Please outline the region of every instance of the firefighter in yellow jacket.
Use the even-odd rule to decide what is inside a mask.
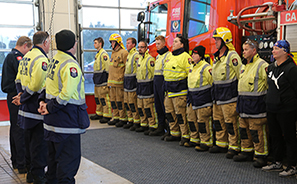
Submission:
[[[48,33],[42,31],[38,31],[33,36],[33,42],[34,46],[23,58],[19,63],[18,72],[15,83],[17,88],[18,96],[14,97],[15,101],[19,102],[20,107],[19,108],[18,119],[18,123],[21,128],[25,130],[25,140],[26,152],[27,162],[27,166],[28,172],[27,179],[29,179],[33,176],[34,183],[45,183],[45,176],[44,169],[47,164],[46,158],[47,152],[47,147],[46,143],[44,139],[44,126],[43,121],[44,117],[38,113],[38,97],[40,94],[45,83],[45,79],[47,72],[47,68],[48,62],[47,53],[49,52],[50,44],[50,39]]]
[[[187,95],[188,87],[187,83],[187,79],[189,71],[190,64],[192,63],[192,57],[188,54],[189,48],[188,40],[181,36],[178,36],[174,39],[173,46],[172,56],[165,62],[163,76],[164,74],[164,89],[166,93],[164,105],[165,105],[166,116],[169,123],[170,129],[170,134],[163,139],[166,141],[180,141],[179,145],[183,146],[185,143],[190,141],[189,129],[186,115]]]
[[[231,31],[227,28],[223,27],[219,27],[214,31],[213,36],[215,40],[216,47],[218,50],[214,55],[214,61],[212,73],[214,83],[212,97],[215,102],[213,106],[213,122],[215,127],[216,135],[216,145],[210,149],[210,153],[224,153],[228,152],[225,158],[232,159],[234,155],[237,155],[240,150],[239,140],[238,125],[238,114],[236,111],[236,104],[238,93],[237,89],[240,70],[242,64],[241,60],[239,56],[236,52],[234,47],[232,43],[232,36]]]
[[[145,135],[149,135],[150,132],[152,132],[157,129],[158,125],[157,117],[155,109],[154,100],[153,82],[154,74],[155,60],[148,52],[147,47],[147,43],[144,41],[140,41],[138,45],[139,49],[139,53],[142,57],[139,60],[137,66],[137,72],[136,76],[137,80],[137,99],[138,109],[141,121],[140,125],[142,125],[140,127],[136,128],[135,132],[144,132]]]
[[[261,168],[267,164],[266,158],[268,154],[268,143],[267,141],[268,131],[266,113],[266,105],[264,101],[264,97],[266,94],[268,88],[267,79],[267,75],[265,70],[268,66],[268,63],[261,59],[257,53],[258,45],[256,41],[247,40],[243,45],[243,55],[247,63],[245,67],[242,67],[240,76],[238,84],[238,92],[237,111],[240,117],[239,119],[240,127],[239,126],[241,141],[241,153],[233,157],[233,161],[252,161],[255,154],[256,161],[252,164],[257,168]]]
[[[124,78],[124,104],[127,112],[128,120],[128,124],[124,125],[123,128],[126,129],[130,128],[131,131],[135,131],[136,127],[140,124],[140,120],[137,103],[137,96],[136,91],[137,85],[136,72],[138,59],[143,56],[141,56],[136,49],[136,45],[137,43],[135,38],[131,37],[127,39],[126,44],[127,49],[129,53],[127,59]]]
[[[188,147],[195,146],[195,150],[200,151],[207,151],[213,145],[212,126],[212,121],[210,120],[212,116],[212,105],[211,89],[213,81],[211,71],[212,69],[210,64],[205,61],[205,47],[201,46],[195,47],[192,51],[192,55],[193,61],[190,68],[188,78],[188,88],[189,86],[188,95],[188,103],[190,104],[187,109],[188,121],[189,127],[191,132],[190,137],[190,143],[186,142],[184,145]]]
[[[99,119],[100,123],[106,123],[110,120],[112,116],[111,112],[111,108],[109,96],[109,90],[107,84],[108,75],[109,63],[109,56],[105,50],[103,49],[104,43],[104,42],[103,38],[99,37],[95,39],[94,40],[94,46],[97,50],[97,53],[95,57],[94,67],[93,81],[95,85],[94,93],[96,104],[96,115],[90,117],[90,119],[94,120],[95,119]]]
[[[123,44],[121,36],[118,34],[112,34],[109,39],[112,49],[113,49],[111,57],[109,64],[109,69],[108,84],[107,84],[110,88],[110,100],[113,111],[113,120],[108,122],[109,125],[116,125],[117,127],[121,127],[125,124],[127,124],[127,118],[124,106],[124,77],[125,67],[127,59],[128,53],[125,49],[124,45]]]
[[[86,129],[90,123],[87,111],[87,107],[85,102],[84,77],[78,62],[76,60],[75,55],[77,48],[77,43],[75,34],[69,30],[62,30],[55,35],[56,44],[58,50],[49,66],[46,81],[46,88],[39,97],[40,107],[38,110],[44,117],[44,134],[49,151],[48,158],[47,183],[75,183],[75,176],[79,168],[81,157],[81,134],[85,133]]]

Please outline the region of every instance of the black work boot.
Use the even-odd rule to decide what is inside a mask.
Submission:
[[[33,177],[31,172],[29,171],[28,170],[26,177],[26,182],[29,183],[33,183]]]
[[[119,119],[115,119],[113,120],[108,122],[108,125],[114,125],[119,122]]]
[[[166,141],[180,141],[181,139],[181,137],[177,137],[170,135],[168,136],[167,136],[163,139]]]
[[[47,181],[45,177],[46,176],[37,176],[33,175],[33,184],[46,184],[46,180]]]
[[[261,168],[267,165],[267,158],[265,157],[258,157],[260,158],[255,158],[257,159],[253,162],[253,166],[256,168]]]
[[[134,131],[138,128],[140,128],[140,124],[138,123],[134,123],[132,127],[131,126],[129,130],[131,131]]]
[[[159,126],[158,128],[148,134],[151,136],[161,136],[165,134],[164,127],[163,126]]]
[[[184,145],[186,147],[194,147],[198,146],[198,144],[194,142],[188,141],[190,142],[185,142]]]
[[[92,120],[99,120],[103,118],[103,116],[100,116],[96,114],[92,116],[90,116],[91,121]]]
[[[149,129],[148,127],[144,127],[142,126],[138,128],[137,127],[135,131],[138,132],[143,132]]]
[[[102,124],[109,122],[111,118],[105,117],[104,117],[98,121]]]
[[[152,132],[157,130],[154,128],[149,128],[148,130],[144,131],[144,135],[148,135]]]
[[[239,154],[238,153],[238,152],[234,150],[230,149],[229,149],[226,155],[226,158],[229,159],[233,159],[234,156]]]
[[[213,153],[224,153],[228,152],[228,148],[223,148],[218,146],[214,146],[208,150],[210,151],[208,152]]]
[[[236,163],[237,162],[252,161],[253,159],[253,152],[243,152],[239,153],[240,154],[234,156],[233,159]]]
[[[208,151],[209,149],[209,147],[208,146],[204,144],[200,144],[200,146],[195,146],[195,150],[199,152]]]
[[[184,138],[182,137],[180,142],[179,143],[180,146],[184,146],[185,143],[189,143],[190,139]]]
[[[122,127],[125,129],[128,129],[133,126],[133,122],[128,122],[128,124],[126,124]]]
[[[162,134],[161,140],[164,140],[166,138],[164,137],[170,136],[170,132],[169,131],[167,132],[163,135]]]
[[[122,127],[127,124],[127,121],[124,121],[120,120],[119,122],[114,125],[117,127]]]

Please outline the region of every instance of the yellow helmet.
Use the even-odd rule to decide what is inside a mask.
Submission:
[[[109,39],[109,41],[116,41],[124,50],[125,48],[122,41],[122,37],[118,34],[115,33],[111,35]]]
[[[227,44],[227,43],[232,42],[232,36],[231,32],[228,28],[224,27],[220,27],[216,29],[213,33],[213,38],[217,37],[222,38],[223,41]]]

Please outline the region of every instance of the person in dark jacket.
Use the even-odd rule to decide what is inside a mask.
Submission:
[[[25,149],[24,134],[24,130],[17,125],[17,120],[19,107],[11,103],[13,97],[17,95],[16,87],[14,81],[15,81],[18,70],[19,63],[23,57],[32,47],[32,42],[30,38],[26,36],[21,36],[17,41],[16,45],[6,57],[4,61],[3,66],[2,73],[1,88],[3,92],[7,93],[7,105],[9,110],[10,118],[10,135],[9,133],[10,141],[11,159],[13,168],[18,170],[21,175],[27,172],[25,168]]]
[[[281,171],[278,176],[290,176],[296,174],[297,150],[296,128],[297,110],[297,71],[297,67],[292,58],[292,54],[290,54],[290,44],[285,40],[280,40],[275,43],[272,51],[275,62],[270,64],[267,69],[268,79],[268,89],[266,99],[267,119],[268,121],[269,131],[271,138],[271,142],[274,161],[271,165],[262,167],[262,170],[267,171]],[[283,168],[282,162],[286,151],[288,167],[282,172]]]

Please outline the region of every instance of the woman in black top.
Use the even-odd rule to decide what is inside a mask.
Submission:
[[[275,170],[276,171],[281,171],[278,176],[289,176],[297,173],[296,167],[297,157],[296,121],[297,117],[297,67],[292,58],[293,54],[290,54],[290,44],[285,40],[280,40],[275,43],[272,51],[275,62],[270,64],[267,70],[268,80],[268,89],[266,98],[267,116],[269,129],[269,133],[271,137],[271,143],[274,161],[271,165],[263,167],[262,170],[267,171]],[[288,167],[283,172],[282,159],[286,151]]]

